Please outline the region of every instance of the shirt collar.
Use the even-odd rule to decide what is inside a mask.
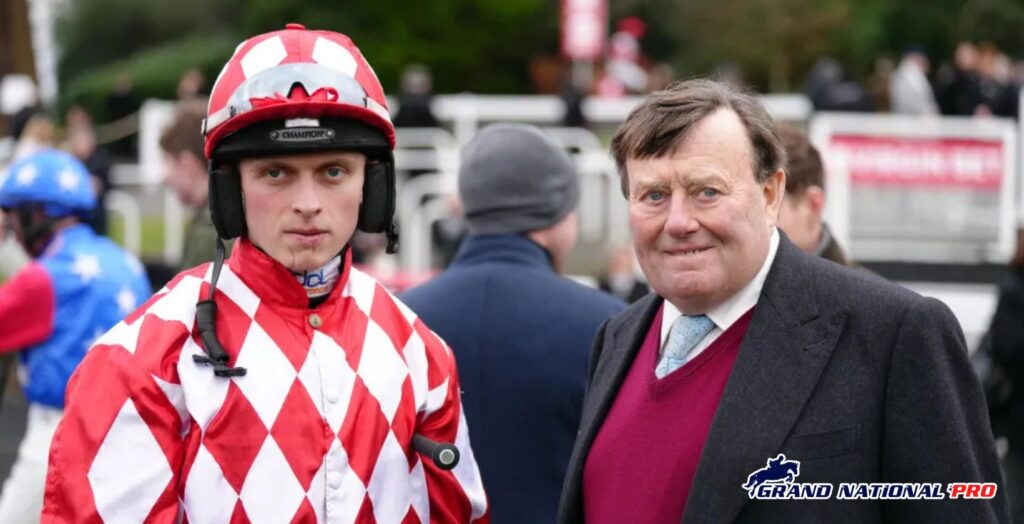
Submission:
[[[309,309],[309,299],[306,290],[296,279],[292,272],[253,244],[248,238],[242,237],[235,241],[230,258],[226,261],[229,268],[262,300],[275,304],[294,308]],[[334,301],[348,282],[351,266],[351,250],[345,248],[341,262],[340,274],[325,303]]]
[[[324,297],[330,293],[334,288],[337,281],[341,274],[341,269],[342,255],[340,254],[331,259],[323,266],[314,270],[299,272],[292,271],[293,275],[306,291],[309,298],[312,299]]]
[[[744,314],[756,305],[768,273],[776,255],[780,240],[777,228],[774,228],[770,238],[769,251],[759,271],[749,283],[737,293],[716,307],[705,313],[714,323],[717,329],[725,331]],[[665,299],[660,341],[663,345],[668,336],[672,325],[682,314],[671,302]]]

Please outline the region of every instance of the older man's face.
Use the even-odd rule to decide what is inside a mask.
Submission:
[[[687,314],[702,314],[730,298],[752,280],[764,262],[784,191],[785,175],[780,169],[765,184],[755,181],[752,147],[743,124],[733,110],[721,109],[699,121],[677,150],[665,157],[628,160],[630,222],[639,263],[653,289]]]

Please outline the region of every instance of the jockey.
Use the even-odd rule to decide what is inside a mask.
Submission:
[[[70,154],[46,148],[14,162],[0,188],[0,205],[14,237],[34,260],[0,287],[0,353],[19,349],[19,376],[29,405],[26,432],[9,478],[0,489],[0,523],[11,524],[37,522],[42,505],[48,451],[52,435],[63,413],[66,387],[72,372],[85,355],[89,345],[150,296],[150,289],[144,270],[138,260],[105,237],[97,235],[84,222],[96,203],[91,178],[84,166]]]
[[[238,238],[226,263],[220,243],[216,260],[179,274],[165,289],[98,341],[71,381],[68,412],[52,445],[43,522],[131,521],[186,522],[487,522],[487,505],[462,412],[454,358],[447,345],[375,280],[352,266],[349,242],[355,230],[387,234],[392,252],[398,239],[392,221],[395,200],[394,133],[381,84],[358,49],[346,35],[288,24],[285,29],[252,37],[238,47],[213,86],[203,131],[209,164],[211,217],[221,239]],[[448,455],[462,455],[457,465],[430,460],[422,442],[448,443]]]

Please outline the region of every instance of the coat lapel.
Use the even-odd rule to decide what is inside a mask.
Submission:
[[[813,390],[833,350],[846,319],[845,312],[820,311],[815,297],[810,259],[782,236],[777,255],[769,272],[750,325],[741,345],[706,441],[685,510],[683,523],[733,522],[749,497],[741,486],[751,472],[765,465],[766,460],[780,450]]]
[[[662,303],[661,297],[652,294],[642,300],[632,318],[626,320],[616,331],[612,332],[610,342],[605,347],[600,361],[594,372],[581,420],[581,434],[588,439],[588,448],[593,435],[603,422],[633,361],[641,346]]]
[[[609,342],[601,347],[602,353],[587,390],[582,413],[579,433],[567,470],[568,477],[562,503],[564,512],[559,522],[582,522],[582,484],[585,461],[596,436],[615,399],[619,389],[635,358],[662,303],[661,297],[651,293],[629,309],[629,316],[609,336]]]

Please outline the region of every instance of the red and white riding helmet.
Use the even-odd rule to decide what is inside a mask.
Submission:
[[[206,157],[211,160],[210,195],[211,216],[220,238],[231,239],[247,234],[239,177],[232,167],[236,160],[247,157],[335,150],[359,151],[368,155],[358,222],[359,229],[368,233],[385,233],[389,241],[388,252],[397,248],[397,230],[393,222],[396,195],[393,152],[395,145],[395,133],[381,84],[362,54],[347,36],[332,31],[309,30],[298,24],[287,24],[286,29],[255,36],[240,44],[217,78],[211,94],[207,116],[203,124]]]
[[[345,35],[331,31],[309,30],[299,24],[287,24],[286,29],[255,36],[240,44],[222,70],[213,87],[203,131],[205,138],[205,155],[211,159],[222,140],[232,133],[258,122],[304,118],[336,118],[357,120],[380,130],[392,150],[395,143],[395,133],[382,87],[372,68],[352,41]]]

